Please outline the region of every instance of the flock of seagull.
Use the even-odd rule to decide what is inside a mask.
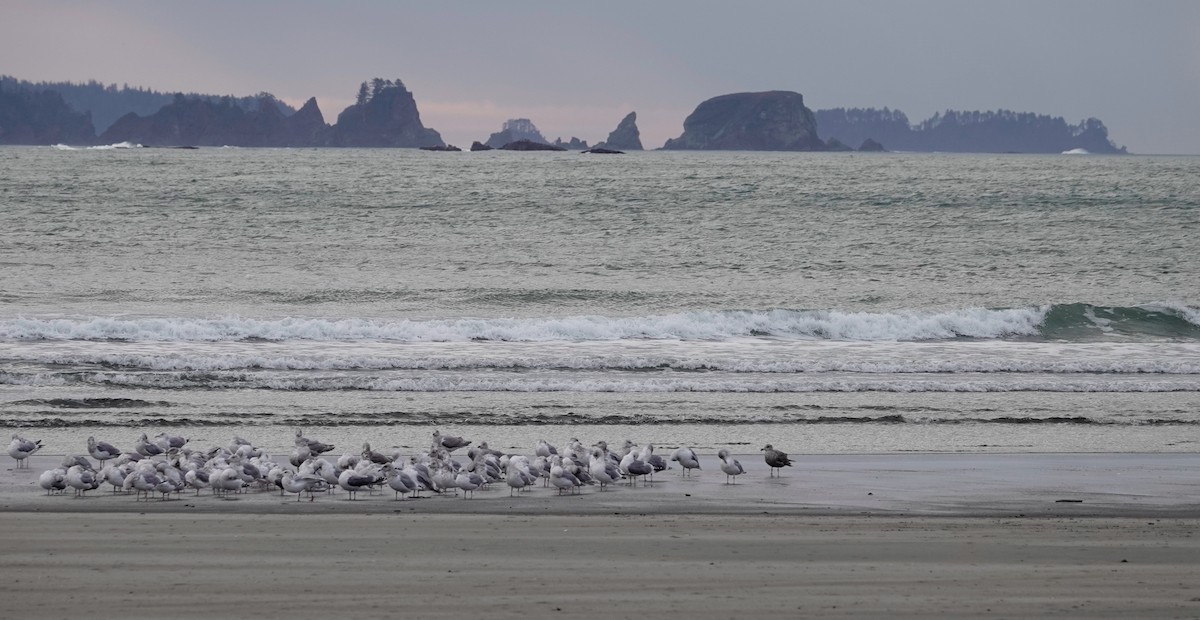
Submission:
[[[216,497],[249,491],[275,489],[314,501],[319,493],[345,491],[348,500],[356,500],[358,492],[378,492],[390,487],[396,500],[405,495],[419,498],[423,492],[461,494],[469,500],[477,489],[504,482],[510,489],[510,496],[537,485],[556,487],[558,495],[579,493],[583,486],[597,486],[602,491],[619,481],[634,487],[640,477],[644,486],[670,464],[648,444],[640,447],[630,440],[612,451],[603,440],[588,448],[574,438],[563,451],[540,439],[532,455],[506,453],[488,448],[486,441],[470,448],[471,441],[434,431],[430,450],[404,458],[397,447],[385,454],[364,443],[361,451],[334,459],[325,456],[336,447],[306,436],[297,429],[293,452],[282,463],[245,439],[235,436],[229,445],[200,450],[189,448],[187,438],[161,433],[152,439],[143,433],[131,451],[122,451],[109,443],[88,437],[87,454],[66,455],[60,466],[40,474],[38,483],[49,495],[72,489],[78,497],[109,483],[114,493],[136,491],[136,500],[166,499],[192,489],[198,495],[207,488]],[[29,467],[27,458],[40,450],[43,444],[14,434],[8,454],[17,461],[17,468]],[[692,470],[700,469],[700,461],[693,448],[679,447],[669,458],[682,468],[681,476],[692,476]],[[787,455],[768,444],[761,451],[773,477],[783,467],[792,465]],[[728,485],[746,469],[724,448],[717,453]],[[466,459],[456,459],[450,454],[466,447]],[[99,470],[87,457],[99,462]]]

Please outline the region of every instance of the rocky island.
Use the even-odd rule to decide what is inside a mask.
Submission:
[[[749,150],[772,151],[826,151],[826,144],[817,137],[817,123],[812,111],[804,106],[802,94],[789,91],[769,91],[723,95],[702,102],[684,122],[684,133],[678,138],[668,140],[662,149],[669,150]]]
[[[636,124],[637,112],[631,112],[623,118],[615,129],[611,132],[606,140],[593,147],[592,152],[605,152],[605,150],[644,150],[640,138],[640,133]]]

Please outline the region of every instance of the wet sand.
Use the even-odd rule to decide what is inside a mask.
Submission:
[[[24,617],[296,617],[519,617],[678,614],[693,618],[796,617],[1060,616],[1085,617],[1198,617],[1200,608],[1200,457],[1193,455],[935,455],[805,456],[779,480],[745,457],[750,472],[728,487],[708,456],[696,481],[665,471],[654,485],[563,497],[541,487],[512,499],[504,486],[469,499],[447,497],[394,501],[390,492],[351,502],[342,493],[300,503],[272,492],[247,493],[234,500],[188,496],[172,501],[135,502],[132,496],[46,497],[32,480],[57,458],[38,455],[29,472],[4,471],[0,489],[1,601]]]

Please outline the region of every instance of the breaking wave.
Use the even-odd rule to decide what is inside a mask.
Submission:
[[[1106,307],[1083,304],[1064,304],[1010,309],[964,309],[942,312],[921,311],[886,313],[845,312],[834,310],[717,310],[630,317],[583,316],[534,318],[469,318],[414,320],[291,318],[273,319],[229,318],[19,318],[0,320],[0,341],[63,340],[168,341],[285,341],[289,340],[423,342],[492,341],[524,342],[642,340],[662,339],[708,341],[753,338],[865,341],[918,341],[960,339],[1034,339],[1084,341],[1118,337],[1132,339],[1200,340],[1200,309],[1182,305],[1158,304],[1129,307]]]

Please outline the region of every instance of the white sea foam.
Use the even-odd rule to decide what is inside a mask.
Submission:
[[[484,340],[524,342],[636,340],[655,339],[715,341],[746,337],[864,341],[906,341],[947,339],[960,337],[989,338],[1036,335],[1049,307],[992,310],[968,309],[947,312],[853,313],[833,311],[776,310],[762,311],[701,311],[638,317],[577,316],[573,317],[516,319],[502,318],[406,320],[291,318],[267,320],[232,317],[219,319],[94,317],[65,319],[21,318],[0,321],[0,340],[238,341],[255,339],[271,341],[305,340],[332,341],[370,340],[404,342],[446,342]]]
[[[50,147],[56,150],[68,151],[72,151],[81,150],[81,149],[77,147],[73,147],[65,144],[55,144]]]
[[[100,145],[88,147],[89,150],[110,150],[129,149],[142,148],[142,145],[125,141],[108,145]]]
[[[1092,154],[1088,150],[1081,148],[1076,148],[1065,151],[1063,151],[1062,154],[1067,155],[1087,155]]]

